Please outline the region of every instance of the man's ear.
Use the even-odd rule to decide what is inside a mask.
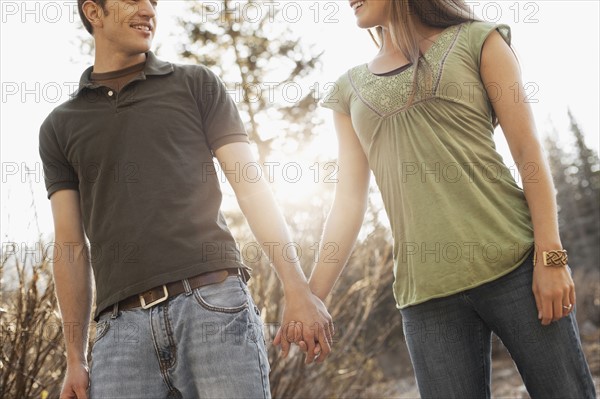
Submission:
[[[96,28],[101,28],[103,25],[103,20],[106,14],[102,7],[93,0],[88,0],[83,3],[82,8],[83,14],[88,20],[92,26],[95,32]]]

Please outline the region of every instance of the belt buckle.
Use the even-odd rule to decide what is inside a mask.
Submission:
[[[164,296],[153,301],[149,303],[146,303],[141,293],[138,295],[140,300],[141,306],[143,309],[147,309],[151,307],[168,299],[168,291],[166,285],[162,285],[164,294]]]

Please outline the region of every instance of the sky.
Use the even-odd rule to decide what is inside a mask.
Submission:
[[[81,55],[78,38],[87,36],[79,21],[74,0],[14,1],[0,0],[0,79],[1,83],[0,136],[0,155],[2,168],[0,232],[3,246],[9,241],[32,246],[39,236],[49,237],[53,229],[50,203],[46,196],[38,150],[39,126],[52,109],[67,99],[76,86],[82,71],[93,61],[90,57]],[[550,0],[544,1],[467,1],[478,16],[488,21],[509,24],[512,30],[513,45],[519,57],[523,77],[531,102],[539,134],[544,135],[556,128],[564,145],[569,147],[567,109],[571,109],[585,134],[588,145],[599,151],[599,1]],[[368,62],[375,54],[376,50],[367,33],[357,28],[347,1],[279,1],[284,10],[283,19],[304,41],[323,51],[323,68],[313,83],[323,88],[352,66]],[[159,0],[158,12],[159,24],[154,46],[160,45],[160,54],[163,59],[178,61],[176,49],[181,40],[181,32],[174,21],[186,11],[185,1]],[[314,145],[304,151],[308,154],[319,150],[321,158],[335,158],[336,143],[329,110],[321,111],[326,122]],[[264,5],[252,9],[239,7],[237,18],[255,18],[259,13],[270,12],[270,8]],[[496,134],[498,150],[510,167],[512,161],[502,134]],[[310,192],[310,188],[296,185],[292,194]],[[307,158],[302,167],[310,168],[311,161]],[[218,7],[218,1],[206,1]]]

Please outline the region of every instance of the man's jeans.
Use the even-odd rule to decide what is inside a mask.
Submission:
[[[98,319],[97,336],[93,345],[90,374],[90,399],[143,398],[270,398],[268,375],[269,367],[261,318],[244,282],[239,276],[230,276],[224,282],[189,290],[149,309],[139,308],[104,314]]]
[[[510,353],[532,398],[595,398],[596,394],[590,372],[583,353],[574,312],[547,326],[541,326],[532,290],[532,276],[533,272],[532,255],[515,270],[496,280],[448,297],[430,300],[401,310],[405,337],[413,365],[420,393],[423,398],[490,398],[491,350],[491,331],[498,336]]]

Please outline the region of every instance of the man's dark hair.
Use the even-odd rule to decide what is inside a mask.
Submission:
[[[88,0],[78,0],[78,9],[80,17],[85,28],[90,34],[93,34],[93,28],[91,24],[84,14],[83,11],[83,4]],[[106,1],[106,0],[91,0],[100,6],[103,10],[105,13],[106,11],[105,7]]]

